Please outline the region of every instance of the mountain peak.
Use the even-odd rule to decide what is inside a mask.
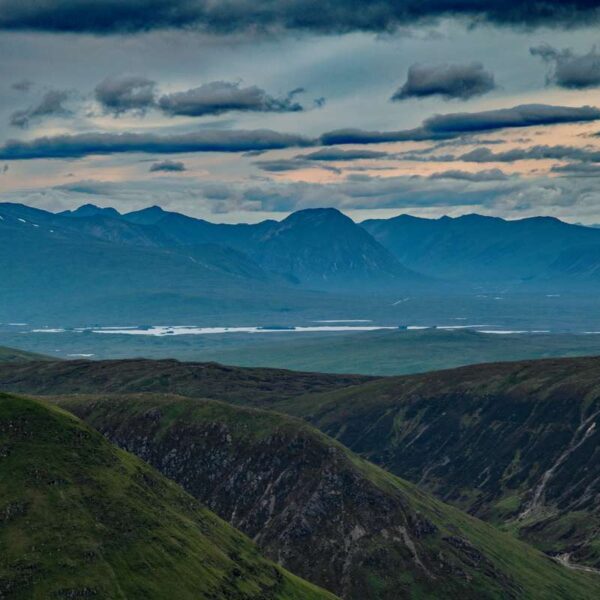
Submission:
[[[154,225],[169,213],[157,205],[154,205],[140,210],[127,213],[122,216],[130,222],[142,225]]]
[[[69,210],[58,213],[62,216],[73,217],[91,217],[99,215],[113,217],[121,217],[120,213],[115,209],[111,207],[104,208],[90,203],[81,206],[73,211]]]
[[[314,223],[320,223],[318,224],[328,223],[332,224],[339,223],[355,225],[354,221],[336,208],[328,207],[324,208],[312,208],[299,210],[291,214],[280,223],[285,224]]]

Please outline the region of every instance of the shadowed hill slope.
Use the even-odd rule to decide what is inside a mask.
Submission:
[[[43,355],[12,348],[0,346],[0,363],[5,362],[11,362],[9,363],[29,361],[56,360]]]
[[[416,598],[591,598],[600,593],[600,579],[586,574],[575,573],[497,530],[429,497],[407,483],[362,460],[331,439],[301,421],[266,411],[236,407],[220,402],[145,395],[119,397],[66,397],[58,400],[61,406],[78,414],[120,446],[148,461],[230,522],[255,539],[262,551],[302,576],[339,594],[346,600]]]
[[[341,376],[336,390],[335,376],[316,375],[315,385],[309,384],[311,374],[297,374],[302,383],[295,386],[292,372],[214,367],[226,371],[226,378],[205,378],[201,366],[166,361],[170,369],[186,374],[175,377],[161,377],[161,361],[132,361],[137,370],[131,371],[127,361],[56,363],[31,363],[19,365],[0,365],[0,389],[26,391],[40,394],[149,391],[172,392],[190,396],[219,398],[241,404],[261,406],[303,417],[362,456],[468,512],[509,529],[546,552],[600,568],[600,501],[600,426],[600,358],[578,358],[481,365],[412,376],[376,379],[359,385],[359,378]],[[315,394],[324,381],[330,386]]]
[[[549,553],[569,555],[573,560],[600,567],[600,358],[579,358],[480,365],[419,375],[383,379],[347,390],[280,402],[276,409],[302,416],[355,451],[396,474],[418,483],[441,498],[484,519],[503,525]]]
[[[259,600],[324,600],[332,596],[280,569],[260,556],[252,543],[201,505],[177,486],[134,457],[112,446],[108,441],[70,414],[41,402],[1,394],[0,402],[0,596],[33,599],[95,597],[104,598],[173,598]]]
[[[248,405],[261,405],[308,393],[328,391],[369,381],[374,378],[366,376],[307,373],[273,369],[256,369],[224,366],[216,363],[187,363],[174,360],[158,360],[132,359],[125,360],[90,361],[83,360],[25,363],[17,365],[0,364],[0,389],[33,394],[58,394],[112,392],[160,392],[225,400]]]

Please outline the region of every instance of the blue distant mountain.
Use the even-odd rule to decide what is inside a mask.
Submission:
[[[472,214],[456,218],[424,219],[406,215],[384,220],[368,220],[361,224],[374,238],[393,253],[397,259],[410,268],[432,277],[472,284],[504,283],[539,285],[550,283],[564,286],[596,284],[600,282],[600,230],[579,225],[572,225],[551,217],[535,217],[512,221]]]
[[[597,290],[600,286],[600,230],[562,222],[548,217],[509,221],[477,215],[433,220],[404,216],[386,220],[370,220],[359,225],[334,208],[303,209],[280,221],[269,220],[256,224],[216,224],[154,207],[122,215],[116,210],[86,205],[76,210],[57,214],[14,203],[0,204],[0,279],[3,283],[0,319],[61,318],[83,315],[130,322],[136,317],[143,322],[196,316],[234,314],[244,321],[249,313],[263,312],[270,321],[280,312],[327,305],[336,294],[339,307],[346,296],[363,297],[415,292],[434,294],[471,292],[483,286],[511,286],[511,290]]]

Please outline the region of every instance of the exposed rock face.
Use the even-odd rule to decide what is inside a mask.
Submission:
[[[486,525],[446,512],[453,510],[421,494],[416,489],[352,455],[346,449],[299,421],[264,411],[238,408],[215,401],[186,400],[174,397],[125,396],[118,399],[107,397],[60,398],[59,404],[81,416],[118,445],[144,459],[257,542],[262,551],[297,574],[350,600],[426,597],[431,598],[523,598],[523,589],[507,570],[500,568],[482,545],[479,531],[472,541],[470,528],[484,527],[483,536],[500,536],[503,543],[518,544]]]

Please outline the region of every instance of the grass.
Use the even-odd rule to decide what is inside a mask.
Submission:
[[[20,362],[25,361],[48,360],[54,360],[41,354],[5,347],[0,346],[0,362]]]
[[[262,557],[252,543],[168,480],[135,457],[115,448],[99,434],[65,411],[38,401],[1,394],[0,402],[0,594],[11,598],[43,600],[56,597],[82,597],[160,599],[167,598],[259,600],[325,600],[333,596],[293,576]]]
[[[253,459],[263,480],[255,492],[261,500],[265,489],[278,496],[285,493],[286,505],[304,515],[301,499],[305,489],[313,499],[313,486],[322,485],[322,480],[337,482],[327,495],[343,497],[344,520],[364,526],[363,510],[373,511],[367,498],[377,498],[373,505],[389,511],[401,514],[405,520],[382,521],[376,525],[392,533],[402,521],[421,561],[435,575],[433,584],[415,563],[401,534],[382,534],[379,529],[368,532],[353,551],[359,558],[353,565],[356,589],[345,598],[456,598],[481,598],[596,599],[600,593],[600,577],[572,571],[510,535],[443,503],[411,484],[362,459],[334,440],[302,421],[267,411],[232,406],[219,402],[154,395],[118,396],[60,397],[60,405],[84,416],[89,423],[122,440],[144,440],[144,447],[158,450],[154,456],[157,463],[180,447],[198,454],[187,455],[188,469],[178,472],[191,487],[195,477],[199,478],[197,488],[206,491],[201,474],[204,456],[213,456],[203,440],[217,429],[228,439],[218,450],[227,468],[224,476],[229,487],[235,479],[235,464],[242,464],[243,481],[254,481]],[[306,527],[316,535],[303,551],[316,553],[321,537],[332,535],[311,520],[308,512]],[[434,530],[418,533],[407,524],[424,520],[435,525]],[[291,479],[290,487],[283,490],[275,486]],[[220,479],[209,479],[216,489],[223,485]],[[305,471],[294,470],[301,461],[306,461]],[[284,476],[279,476],[273,465],[282,465]],[[269,513],[269,525],[277,521],[277,514]],[[325,520],[335,520],[339,514],[325,514]],[[321,511],[328,504],[316,501]],[[241,508],[235,503],[239,519]],[[244,493],[251,494],[249,486]]]

